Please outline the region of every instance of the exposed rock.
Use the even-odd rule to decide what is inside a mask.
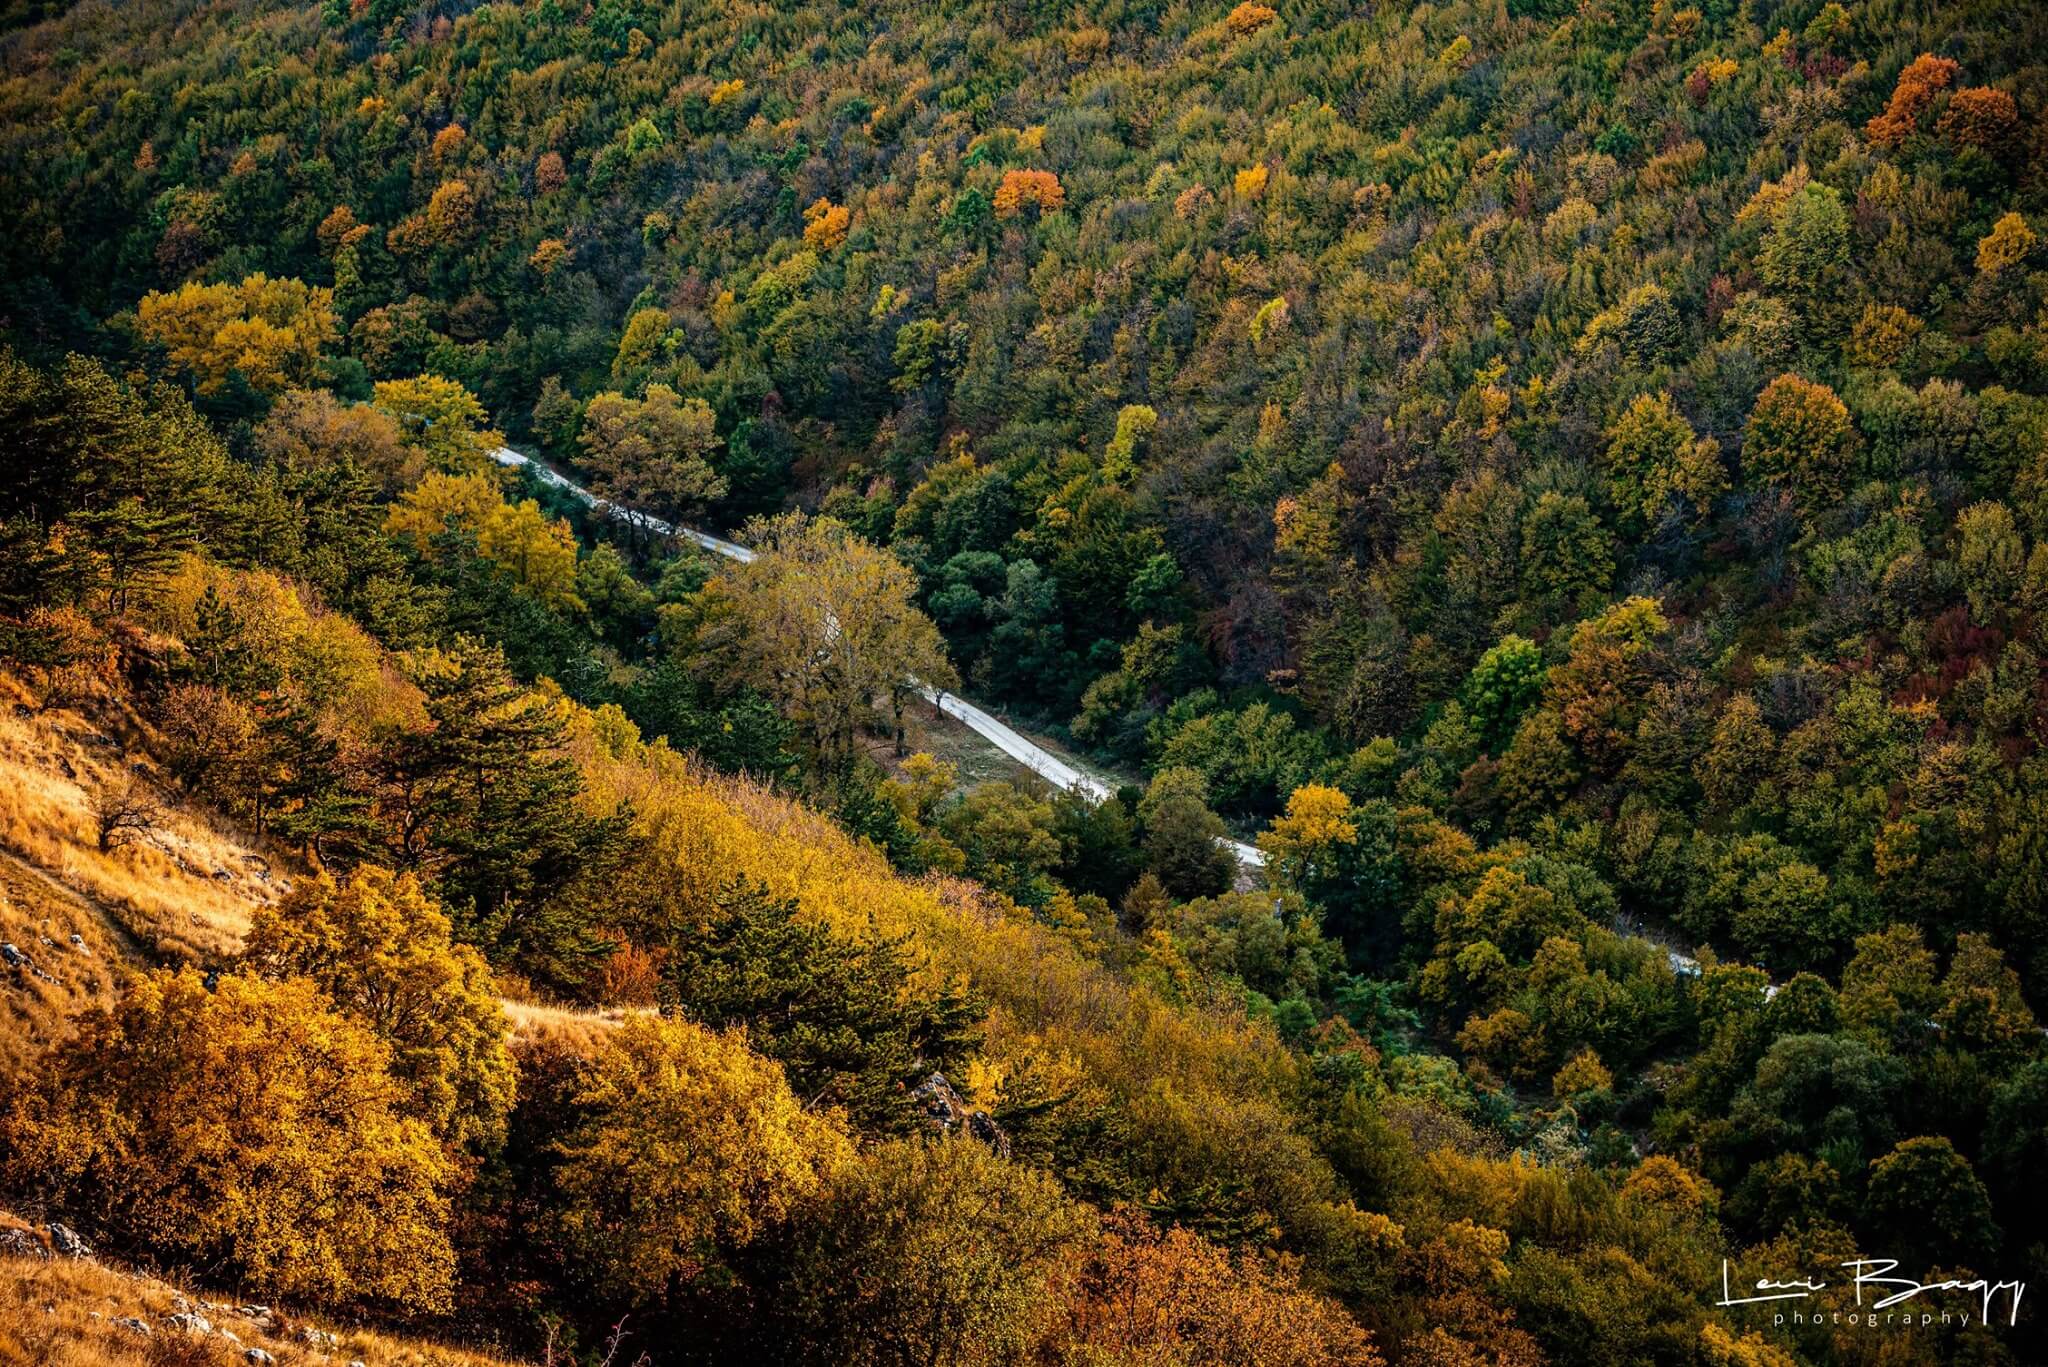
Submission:
[[[336,1336],[329,1332],[304,1326],[299,1332],[298,1337],[304,1342],[317,1348],[331,1349],[337,1345]]]
[[[976,1110],[969,1115],[967,1121],[968,1132],[975,1138],[1006,1157],[1009,1152],[1009,1141],[994,1120],[984,1111]]]
[[[50,1242],[57,1254],[66,1257],[80,1259],[90,1258],[93,1254],[90,1245],[68,1226],[60,1223],[52,1223],[47,1227]]]
[[[72,933],[69,938],[71,946],[80,953],[90,955],[91,951],[81,935],[77,933]]]
[[[4,960],[7,965],[18,968],[25,964],[26,958],[16,945],[11,942],[0,943],[0,960]]]
[[[1008,1137],[986,1112],[970,1107],[942,1073],[935,1072],[913,1089],[911,1095],[934,1128],[945,1134],[963,1131],[989,1147],[1000,1156],[1009,1157],[1011,1147]]]
[[[0,1256],[37,1260],[48,1260],[51,1256],[50,1248],[31,1230],[11,1227],[0,1230]]]
[[[270,1364],[274,1364],[276,1360],[271,1354],[260,1348],[249,1348],[244,1352],[243,1357],[246,1362],[266,1367]]]
[[[213,1332],[213,1327],[207,1319],[195,1312],[185,1311],[168,1316],[168,1322],[171,1326],[189,1334],[202,1337],[210,1336]]]
[[[132,1316],[125,1316],[113,1319],[112,1324],[145,1337],[153,1337],[153,1332],[148,1324],[139,1318]]]

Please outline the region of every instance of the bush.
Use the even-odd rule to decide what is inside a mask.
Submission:
[[[333,1012],[312,984],[227,975],[211,991],[194,969],[143,977],[113,1008],[85,1018],[75,1039],[60,1047],[36,1087],[16,1100],[4,1123],[8,1183],[36,1194],[121,1244],[167,1258],[228,1269],[254,1290],[339,1304],[378,1303],[403,1314],[440,1312],[449,1306],[454,1260],[447,1233],[450,1163],[425,1125],[403,1115],[400,1089],[386,1070],[389,1052],[367,1029]]]

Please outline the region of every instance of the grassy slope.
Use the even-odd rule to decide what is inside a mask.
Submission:
[[[149,756],[152,738],[138,718],[118,700],[98,693],[74,707],[37,707],[16,678],[0,673],[0,846],[37,867],[105,912],[127,941],[152,957],[214,961],[236,952],[255,904],[273,902],[289,888],[289,878],[275,871],[276,854],[258,850],[242,833],[191,808],[165,801],[163,818],[147,840],[105,853],[98,849],[91,805],[94,793],[127,770],[163,784]]]
[[[0,1078],[14,1078],[38,1054],[66,1032],[69,1016],[111,1000],[133,957],[125,942],[94,907],[35,867],[11,855],[0,855],[0,940],[14,944],[28,956],[33,967],[27,971],[0,968]],[[75,934],[83,946],[71,942]]]
[[[18,679],[0,672],[0,938],[27,954],[37,972],[0,968],[0,1091],[66,1032],[76,1013],[112,1002],[126,976],[160,962],[218,962],[236,954],[255,908],[280,896],[301,871],[286,852],[260,847],[228,823],[163,791],[162,818],[150,841],[102,854],[96,847],[91,794],[125,768],[155,776],[146,729],[118,699],[98,693],[73,707],[42,707]],[[223,1338],[200,1340],[174,1332],[164,1321],[185,1300],[233,1299],[92,1262],[0,1259],[0,1344],[0,1367],[159,1367],[243,1363],[242,1350]],[[282,1367],[300,1363],[337,1367],[355,1358],[380,1367],[484,1367],[504,1360],[422,1341],[338,1330],[342,1345],[327,1356],[291,1339],[305,1321],[287,1318],[283,1334],[267,1335],[244,1317],[202,1310],[209,1320],[272,1354]],[[506,1002],[517,1033],[585,1037],[623,1015]],[[123,1316],[140,1317],[155,1330],[148,1340],[112,1323]],[[0,1228],[27,1223],[0,1212]]]
[[[41,707],[16,678],[0,672],[0,940],[13,944],[31,961],[29,969],[0,968],[0,1081],[11,1077],[66,1030],[69,1016],[111,1001],[127,971],[164,961],[216,962],[236,952],[255,906],[276,899],[289,884],[273,855],[261,853],[233,829],[192,808],[167,802],[150,840],[107,852],[98,850],[91,803],[94,792],[129,769],[154,777],[143,727],[119,701],[99,693],[68,707]]]
[[[280,1367],[336,1367],[357,1360],[380,1367],[496,1367],[507,1360],[427,1342],[353,1330],[279,1314],[263,1321],[244,1316],[229,1307],[235,1298],[211,1296],[190,1286],[124,1271],[93,1260],[0,1258],[0,1327],[0,1364],[45,1367],[211,1367],[242,1363],[249,1347],[269,1352]],[[205,1338],[188,1335],[168,1323],[168,1316],[190,1306],[214,1327],[237,1335],[240,1345],[217,1335]],[[308,1327],[336,1335],[336,1344],[315,1347],[299,1337]],[[125,1317],[139,1318],[151,1327],[148,1337],[115,1322]],[[25,1223],[0,1213],[0,1228]]]
[[[68,1016],[112,1001],[126,972],[162,962],[221,963],[237,954],[254,910],[279,898],[304,871],[291,853],[259,844],[218,816],[178,800],[174,789],[161,788],[162,816],[150,840],[105,853],[98,850],[91,809],[93,792],[128,767],[158,777],[146,751],[152,737],[117,700],[100,696],[73,707],[40,708],[18,679],[0,671],[0,940],[17,945],[40,972],[0,968],[0,1080],[10,1077],[65,1031]],[[620,1014],[507,1001],[507,1010],[516,1032],[579,1031],[616,1022]]]

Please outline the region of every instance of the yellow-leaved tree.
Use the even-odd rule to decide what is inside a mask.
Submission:
[[[186,284],[169,293],[152,291],[137,304],[137,322],[144,337],[166,348],[171,365],[187,374],[200,394],[216,394],[237,371],[255,389],[272,394],[313,379],[322,349],[337,332],[331,289],[309,286],[297,279],[272,279],[259,271],[237,284]]]
[[[439,471],[468,472],[491,470],[493,451],[505,441],[502,433],[492,428],[482,403],[461,382],[426,373],[409,379],[380,381],[374,386],[374,405],[399,421],[409,445],[419,452],[428,468]]]
[[[1057,1181],[1042,1170],[998,1157],[977,1139],[960,1136],[942,1140],[910,1139],[883,1145],[858,1164],[843,1168],[816,1205],[793,1228],[785,1246],[789,1264],[775,1308],[801,1360],[867,1367],[901,1363],[995,1364],[1025,1360],[1027,1349],[1049,1329],[1094,1225],[1090,1211],[1066,1197]]]
[[[809,1113],[787,1085],[780,1066],[749,1051],[741,1037],[718,1033],[684,1020],[641,1015],[605,1035],[583,1067],[573,1102],[581,1119],[557,1144],[564,1230],[604,1294],[645,1305],[671,1296],[784,1218],[819,1189],[827,1173],[851,1158],[850,1140],[834,1119]]]
[[[806,243],[821,250],[830,250],[846,240],[850,225],[851,211],[848,206],[834,204],[827,198],[821,196],[804,211],[804,239]]]
[[[474,536],[477,554],[504,569],[521,589],[550,606],[579,610],[584,607],[576,593],[577,552],[573,532],[565,520],[548,521],[532,498],[514,504],[503,499],[496,479],[488,473],[478,472],[458,475],[430,473],[393,506],[387,518],[387,530],[410,539],[423,554],[434,537],[456,530]]]
[[[172,1259],[223,1270],[253,1290],[340,1305],[376,1304],[401,1314],[440,1313],[450,1306],[454,1259],[447,1231],[451,1161],[425,1124],[405,1113],[404,1088],[386,1071],[391,1053],[368,1028],[335,1012],[312,984],[228,974],[212,988],[190,968],[141,977],[114,1007],[87,1015],[74,1038],[57,1048],[34,1086],[15,1098],[0,1130],[6,1180],[104,1237]]]
[[[369,1027],[392,1050],[391,1073],[405,1086],[404,1105],[451,1145],[491,1146],[502,1140],[515,1089],[515,1071],[505,1040],[506,1024],[491,973],[476,949],[453,941],[450,920],[414,877],[364,864],[339,883],[324,873],[301,881],[281,903],[257,909],[245,944],[248,963],[271,976],[310,978],[341,1010]]]
[[[2015,212],[2007,212],[1998,219],[1991,231],[1978,244],[1976,259],[1978,271],[1988,274],[1995,274],[2022,264],[2038,243],[2038,238],[2021,215]]]
[[[1344,791],[1323,785],[1307,784],[1291,792],[1284,816],[1275,819],[1259,839],[1259,846],[1282,876],[1298,886],[1329,870],[1327,866],[1342,856],[1338,847],[1355,844],[1358,834],[1352,820],[1353,803]]]
[[[1808,514],[1823,510],[1839,498],[1853,469],[1856,450],[1856,432],[1846,406],[1830,387],[1787,372],[1777,377],[1759,394],[1746,427],[1742,455],[1743,471],[1754,480],[1791,487]]]
[[[941,690],[958,686],[937,627],[915,604],[919,585],[913,572],[886,550],[866,542],[837,521],[793,512],[749,525],[747,536],[760,553],[752,562],[730,566],[703,591],[700,661],[722,677],[743,679],[758,688],[803,728],[819,751],[843,755],[851,751],[858,731],[885,701],[892,707],[899,731],[913,677]]]

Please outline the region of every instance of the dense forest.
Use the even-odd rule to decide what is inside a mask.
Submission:
[[[2038,1305],[2016,1288],[1926,1294],[1880,1316],[1846,1264],[1897,1259],[1898,1276],[2048,1286],[2048,723],[2048,9],[2016,0],[1448,0],[1447,4],[881,3],[8,0],[0,18],[0,571],[0,852],[105,912],[111,970],[61,1003],[63,937],[13,928],[0,989],[0,1204],[82,1230],[105,1254],[326,1314],[549,1363],[1684,1365],[2023,1363],[2048,1360]],[[1103,803],[973,763],[913,682],[967,694],[1122,785]],[[745,563],[588,505],[496,454],[508,443],[620,506],[746,543]],[[1719,1305],[1760,1278],[1825,1280],[1799,1304]]]

